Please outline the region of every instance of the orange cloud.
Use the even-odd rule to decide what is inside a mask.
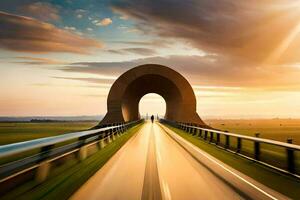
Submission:
[[[135,0],[127,1],[117,0],[112,2],[113,11],[123,16],[124,15],[136,20],[137,24],[137,28],[147,33],[153,33],[162,37],[182,39],[187,41],[195,47],[205,51],[226,56],[236,63],[238,60],[240,65],[249,64],[249,61],[259,63],[263,62],[271,56],[272,62],[281,63],[288,63],[299,62],[300,42],[300,27],[299,23],[300,17],[300,10],[299,1],[288,1],[284,0],[268,1],[255,0],[251,1],[221,0],[212,1],[204,0],[161,0],[143,1]]]
[[[105,18],[103,19],[99,22],[98,22],[94,25],[101,26],[107,26],[111,24],[112,24],[112,20],[109,18]]]
[[[150,57],[141,59],[137,59],[121,62],[88,62],[74,63],[59,69],[66,72],[74,72],[90,74],[116,76],[120,75],[130,68],[140,65],[150,63],[155,63],[168,66],[183,74],[193,84],[204,86],[233,87],[269,88],[267,90],[298,90],[300,85],[299,76],[300,78],[300,71],[298,68],[287,66],[286,67],[280,66],[275,67],[273,66],[255,67],[249,66],[240,67],[237,63],[233,63],[225,57],[211,55],[203,56],[183,56],[173,55],[175,56],[161,57]],[[87,81],[91,83],[91,79],[87,80],[82,79],[82,81]],[[95,83],[97,82],[94,78],[92,82]],[[97,80],[102,83],[103,79]]]
[[[60,29],[51,24],[40,21],[32,18],[16,15],[11,14],[4,12],[0,12],[0,48],[20,52],[40,53],[59,52],[65,52],[83,54],[87,54],[91,48],[99,48],[103,45],[98,41],[94,39],[86,38],[70,32],[66,30]]]
[[[58,65],[67,64],[67,62],[62,61],[53,59],[43,58],[30,57],[24,56],[20,56],[22,57],[16,57],[16,58],[24,61],[15,62],[18,63],[20,63],[28,65]]]
[[[145,56],[155,55],[157,52],[154,50],[150,48],[124,48],[122,49],[111,49],[107,50],[108,52],[116,54],[128,54],[128,53],[140,55]]]

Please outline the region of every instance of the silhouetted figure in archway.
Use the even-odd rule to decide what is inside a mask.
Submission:
[[[154,117],[155,116],[151,115],[151,120],[152,124],[154,121]]]

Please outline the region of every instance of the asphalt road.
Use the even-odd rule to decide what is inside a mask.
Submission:
[[[110,160],[73,195],[71,199],[80,199],[127,200],[150,199],[157,200],[164,199],[169,200],[173,199],[183,200],[214,199],[218,200],[223,199],[283,199],[286,198],[252,180],[227,166],[220,163],[200,150],[196,149],[193,145],[183,140],[167,128],[157,124],[146,123],[135,136],[130,139]]]

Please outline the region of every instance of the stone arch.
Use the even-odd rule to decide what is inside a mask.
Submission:
[[[146,64],[131,69],[121,75],[113,84],[110,90],[107,101],[107,113],[104,118],[100,123],[101,124],[132,121],[140,118],[138,107],[139,101],[145,94],[152,93],[156,93],[162,96],[166,103],[166,111],[165,118],[173,121],[193,123],[205,125],[196,112],[196,98],[191,86],[185,78],[180,74],[172,69],[165,66],[154,64]]]

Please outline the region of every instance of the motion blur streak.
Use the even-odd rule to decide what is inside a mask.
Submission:
[[[146,183],[146,175],[153,174],[153,176],[159,176],[159,183],[162,199],[199,199],[200,196],[203,199],[241,199],[241,197],[230,187],[211,173],[208,169],[201,165],[187,152],[173,140],[156,124],[146,123],[142,129],[123,147],[113,156],[111,160],[77,191],[71,199],[104,199],[108,200],[113,199],[143,199],[143,193],[160,192],[155,189],[155,185]],[[152,163],[157,163],[157,167],[147,167],[150,158]],[[148,195],[154,197],[158,194]],[[153,153],[153,147],[155,148]]]

